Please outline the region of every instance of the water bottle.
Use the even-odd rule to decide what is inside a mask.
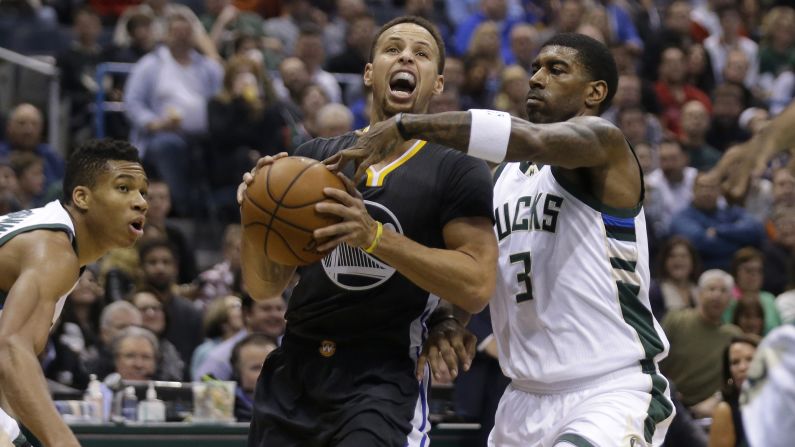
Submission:
[[[137,420],[137,414],[138,400],[136,396],[134,386],[129,386],[124,389],[122,400],[121,410],[121,414],[123,419],[128,422],[132,421],[133,422]]]
[[[97,380],[97,376],[95,374],[91,374],[89,383],[86,391],[84,395],[84,401],[89,404],[90,412],[89,418],[91,422],[98,423],[102,423],[104,420],[104,399],[101,387],[101,383]]]

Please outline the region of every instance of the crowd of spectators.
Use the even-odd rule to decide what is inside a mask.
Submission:
[[[433,99],[430,112],[492,107],[525,118],[524,101],[535,52],[554,33],[564,31],[585,33],[609,46],[619,67],[619,89],[603,116],[621,128],[636,151],[645,175],[645,210],[654,265],[650,297],[654,312],[671,342],[671,355],[662,365],[690,416],[708,419],[725,399],[727,349],[734,336],[761,337],[779,324],[795,320],[795,178],[789,158],[779,156],[740,201],[727,199],[711,170],[730,147],[764,131],[766,124],[792,102],[795,91],[795,11],[792,0],[744,0],[643,1],[633,0],[324,0],[88,1],[51,0],[8,7],[6,11],[39,23],[71,30],[72,43],[54,55],[61,70],[62,93],[69,101],[70,146],[94,135],[95,114],[102,113],[108,135],[131,140],[139,147],[150,179],[150,208],[145,236],[135,249],[116,251],[87,271],[71,297],[42,362],[50,379],[82,389],[90,372],[102,378],[114,370],[126,377],[196,380],[207,374],[240,381],[242,402],[252,390],[251,373],[278,341],[284,326],[285,296],[256,304],[247,298],[240,282],[238,209],[233,194],[241,176],[260,156],[293,149],[310,138],[335,136],[369,124],[369,97],[359,77],[368,61],[372,37],[380,24],[399,13],[423,16],[438,24],[447,46],[444,92]],[[0,213],[44,204],[59,194],[64,158],[43,141],[43,119],[39,108],[24,102],[9,111],[0,148]],[[173,223],[174,219],[216,219],[226,225],[225,233],[216,235],[223,259],[216,265],[198,267],[191,240]],[[485,417],[477,406],[494,404],[482,394],[499,395],[503,386],[462,377],[457,402],[462,417]],[[473,319],[482,347],[478,358],[492,365],[479,374],[498,374],[481,319]],[[98,88],[123,105],[123,114],[106,113],[93,102]],[[96,66],[103,62],[132,63],[129,73],[114,73],[97,81]]]

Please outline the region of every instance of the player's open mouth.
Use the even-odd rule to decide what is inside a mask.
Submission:
[[[145,218],[137,218],[131,222],[129,226],[132,232],[138,236],[144,235],[143,234],[143,230],[145,222]]]
[[[412,73],[405,71],[398,71],[393,74],[389,83],[390,92],[393,97],[400,99],[406,99],[410,98],[414,91],[416,86],[416,77]]]

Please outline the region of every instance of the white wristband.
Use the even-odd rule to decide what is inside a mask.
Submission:
[[[511,131],[511,117],[508,113],[499,111],[483,109],[469,109],[471,116],[471,127],[469,144],[467,154],[471,156],[495,163],[501,163],[504,159],[506,155]]]

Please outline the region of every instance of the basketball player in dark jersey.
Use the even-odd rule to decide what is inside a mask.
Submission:
[[[335,249],[321,261],[298,270],[301,280],[293,292],[286,312],[287,326],[282,345],[266,359],[257,386],[248,446],[253,447],[278,446],[428,446],[428,374],[418,381],[415,372],[431,314],[442,297],[471,313],[481,311],[492,293],[495,279],[496,240],[491,227],[491,178],[486,164],[455,151],[413,140],[399,147],[357,187],[345,178],[348,192],[325,190],[339,204],[317,204],[317,211],[342,216],[342,223],[315,231],[316,239],[331,238],[318,249]],[[435,26],[422,19],[404,16],[386,24],[377,34],[363,78],[373,93],[372,124],[402,111],[425,114],[430,98],[443,90],[444,47]],[[250,245],[243,239],[243,278],[254,299],[271,296],[282,291],[296,269],[269,262],[261,248]],[[353,144],[357,137],[350,133],[334,138],[313,140],[300,147],[295,154],[322,160]]]

